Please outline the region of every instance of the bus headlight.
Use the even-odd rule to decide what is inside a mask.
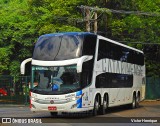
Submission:
[[[84,95],[84,93],[78,96],[71,96],[66,98],[67,101],[74,101],[79,99],[83,97]]]
[[[83,97],[84,93],[81,95],[72,97],[71,100],[74,101],[79,99]]]
[[[84,95],[84,93],[78,96],[76,96],[76,100],[82,98]]]
[[[80,98],[78,97],[74,97],[76,96],[69,98],[67,98],[67,101],[74,101]]]
[[[30,98],[32,99],[30,100],[35,101],[35,98],[33,97]]]
[[[37,101],[38,99],[34,97],[31,97],[32,102],[33,101]]]
[[[72,101],[75,101],[76,99],[76,97],[72,97]]]

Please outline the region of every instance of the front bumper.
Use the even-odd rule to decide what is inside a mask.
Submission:
[[[76,101],[72,101],[67,103],[59,104],[42,104],[32,101],[30,107],[31,111],[35,111],[34,112],[38,111],[42,111],[57,112],[80,112],[87,111],[92,109],[94,108],[84,107],[82,108],[78,108],[78,103],[77,105]]]

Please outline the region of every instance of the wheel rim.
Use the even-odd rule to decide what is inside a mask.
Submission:
[[[103,106],[106,111],[107,108],[107,103],[108,102],[104,101]]]
[[[95,106],[96,111],[98,111],[99,107],[99,105],[98,101],[96,101]]]
[[[132,107],[135,108],[136,104],[136,102],[135,95],[133,98]]]
[[[136,99],[136,107],[139,107],[140,96],[139,98],[139,95]]]
[[[95,117],[97,115],[99,107],[99,101],[98,103],[97,99],[95,99],[94,109],[93,114]]]

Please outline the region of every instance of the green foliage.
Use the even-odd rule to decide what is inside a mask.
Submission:
[[[20,61],[25,58],[31,56],[31,49],[35,40],[34,35],[36,35],[36,31],[35,26],[37,23],[32,20],[29,20],[29,14],[28,9],[29,9],[27,4],[25,1],[19,0],[8,1],[2,0],[1,3],[0,18],[1,16],[0,25],[0,50],[1,57],[0,60],[0,66],[1,70],[0,73],[2,74],[6,73],[15,74],[13,75],[19,74],[19,61]]]
[[[0,56],[1,54],[0,61],[0,74],[8,74],[8,73],[14,76],[20,75],[19,74],[20,62],[25,59],[32,56],[33,47],[35,42],[39,36],[43,34],[56,32],[75,31],[81,31],[80,28],[76,27],[75,22],[69,20],[69,18],[75,18],[79,17],[80,13],[77,13],[77,11],[75,11],[76,6],[82,2],[81,0],[53,0],[55,1],[49,0],[14,0],[10,1],[6,0],[1,0],[0,3],[0,18],[1,16],[0,23]],[[66,17],[65,19],[61,20],[57,20],[58,17]]]
[[[122,41],[133,42],[140,42],[144,43],[144,44],[129,44],[128,42],[129,45],[144,51],[146,61],[147,75],[148,76],[160,76],[159,72],[160,59],[159,61],[160,54],[159,47],[158,45],[154,46],[150,45],[145,45],[145,44],[146,43],[152,43],[152,44],[156,43],[160,43],[160,18],[157,16],[148,16],[131,14],[129,15],[122,14],[117,16],[117,14],[113,14],[110,23],[110,32],[112,33],[110,37],[116,40]],[[160,14],[160,1],[158,0],[134,0],[130,1],[126,0],[122,1],[118,0],[114,0],[120,5],[118,9],[120,10],[137,11],[146,12],[149,14],[147,15],[155,13],[156,14]]]
[[[80,9],[77,9],[77,6],[84,5],[92,6],[96,6],[100,8],[108,8],[118,10],[137,11],[141,11],[146,12],[155,13],[159,14],[160,10],[160,0],[123,0],[106,0],[108,1],[100,0],[1,0],[0,3],[0,61],[0,74],[10,74],[15,76],[19,76],[19,70],[20,64],[23,60],[32,56],[32,51],[34,44],[39,36],[43,34],[59,32],[74,31],[85,31],[85,23],[79,23],[77,26],[76,18],[82,18],[82,14]],[[136,42],[141,42],[160,43],[160,17],[147,16],[128,14],[112,14],[110,15],[98,12],[98,30],[104,32],[103,36],[104,35],[115,40],[123,41]],[[145,54],[147,70],[147,76],[153,76],[158,75],[159,63],[160,60],[155,60],[160,58],[160,51],[156,50],[150,53],[149,51],[156,47],[145,46],[141,44],[133,44],[129,43],[128,45],[133,46],[139,49],[146,49]]]
[[[16,77],[20,75],[19,73],[20,69],[19,71],[20,66],[20,62],[15,60],[11,62],[10,65],[9,70],[13,72],[11,72],[11,76],[12,76]]]
[[[42,1],[36,0],[28,0],[29,7],[30,13],[31,11],[30,15],[33,19],[34,21],[38,22],[37,28],[38,32],[39,35],[46,34],[44,33],[49,33],[63,31],[82,31],[74,25],[76,23],[72,21],[68,21],[72,18],[76,18],[80,15],[75,11],[77,5],[81,3],[81,0],[53,0],[55,1],[49,0],[40,0]],[[62,18],[61,20],[61,17],[64,17],[64,19]]]
[[[12,53],[10,49],[10,47],[1,47],[0,50],[0,74],[2,74],[2,73],[7,71],[8,70],[8,66],[9,64],[10,58],[9,58]]]

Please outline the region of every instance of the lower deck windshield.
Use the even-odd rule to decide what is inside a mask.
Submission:
[[[32,81],[33,87],[32,91],[36,93],[43,94],[60,94],[73,92],[78,90],[81,89],[80,80],[80,76],[78,72],[77,74],[77,66],[75,65],[70,65],[68,66],[47,67],[37,66],[32,66]]]

